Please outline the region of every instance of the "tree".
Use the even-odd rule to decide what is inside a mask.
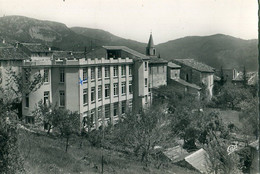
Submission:
[[[20,98],[18,99],[21,100],[23,94],[29,94],[36,91],[36,90],[40,88],[44,81],[44,78],[39,71],[32,73],[32,68],[27,68],[23,69],[22,73],[18,73],[10,68],[6,70],[9,77],[7,81],[7,89],[13,92],[14,92],[16,98]]]
[[[0,173],[6,174],[13,173],[24,173],[23,162],[18,149],[18,143],[17,141],[18,137],[18,133],[17,124],[15,119],[16,117],[16,113],[10,109],[12,108],[7,104],[5,102],[4,98],[0,98]]]
[[[241,131],[245,134],[248,135],[254,135],[257,139],[258,135],[258,113],[258,104],[259,102],[257,98],[256,97],[251,100],[246,101],[242,101],[239,105],[239,108],[240,106],[242,112],[240,113],[239,118],[242,123],[243,126]]]
[[[44,77],[42,76],[40,72],[36,72],[32,73],[32,68],[27,68],[23,69],[22,73],[17,72],[12,69],[13,68],[8,68],[10,69],[7,69],[7,74],[9,78],[7,80],[7,84],[5,89],[3,89],[6,101],[7,102],[11,105],[12,105],[14,110],[18,110],[18,115],[20,119],[22,116],[22,96],[26,94],[30,94],[30,93],[34,92],[40,88],[44,81]]]
[[[172,134],[184,140],[184,148],[189,149],[187,150],[192,150],[196,149],[195,141],[199,136],[200,132],[200,128],[198,125],[198,120],[201,120],[202,116],[202,114],[200,110],[201,108],[200,102],[197,100],[193,98],[195,97],[186,96],[181,100],[176,108],[174,113],[171,116],[171,122]]]
[[[135,114],[131,113],[126,115],[126,116],[117,126],[118,128],[116,132],[118,139],[118,141],[122,143],[127,147],[133,150],[133,152],[136,156],[140,157],[141,162],[148,164],[152,160],[152,156],[154,149],[155,145],[160,145],[166,137],[168,133],[167,129],[168,125],[167,116],[165,112],[164,108],[157,108],[155,109],[151,109],[146,111],[139,114]]]
[[[34,112],[32,113],[35,115],[36,125],[39,126],[43,126],[43,125],[48,129],[47,133],[49,134],[51,129],[55,129],[58,130],[61,136],[66,138],[66,147],[65,149],[67,153],[67,151],[69,143],[69,138],[70,138],[72,134],[77,133],[80,131],[80,115],[76,112],[72,112],[63,108],[60,108],[56,105],[51,104],[46,105],[41,101],[40,101],[37,106]]]
[[[217,97],[217,105],[224,107],[229,107],[233,110],[239,107],[240,102],[244,101],[248,101],[252,99],[253,97],[251,93],[248,89],[241,87],[239,87],[230,83],[226,83],[221,90],[220,94]]]
[[[169,112],[173,113],[175,110],[179,102],[184,96],[184,95],[179,92],[175,91],[173,87],[169,86],[162,86],[157,89],[153,89],[153,105],[164,105],[162,104],[167,103],[167,107]]]
[[[224,76],[224,74],[222,66],[221,65],[220,74],[220,86],[223,86],[225,84],[226,80]]]
[[[71,111],[59,108],[60,109],[56,109],[52,112],[54,113],[54,117],[58,119],[56,119],[57,124],[57,128],[60,130],[61,136],[65,137],[66,139],[66,146],[65,151],[67,152],[69,144],[69,138],[70,138],[72,134],[78,133],[81,130],[79,129],[80,123],[79,114],[76,112],[71,112]]]
[[[204,144],[204,148],[206,151],[208,155],[208,159],[209,173],[216,173],[214,174],[221,173],[231,173],[235,174],[237,173],[241,173],[240,166],[239,158],[238,153],[234,152],[230,154],[227,151],[228,146],[231,145],[231,142],[225,139],[221,138],[221,136],[216,131],[210,130],[207,135],[208,143]]]
[[[247,85],[247,74],[245,66],[243,68],[243,84],[245,88]]]
[[[22,96],[24,92],[28,93],[32,92],[36,90],[41,86],[42,82],[42,76],[38,73],[29,79],[24,83],[22,74],[18,73],[18,74],[10,68],[7,70],[7,74],[9,74],[9,78],[7,81],[7,85],[4,89],[0,87],[0,173],[6,174],[13,173],[25,173],[23,166],[23,160],[20,155],[18,148],[18,141],[17,143],[18,135],[18,131],[17,122],[16,118],[20,115],[18,115],[21,110],[19,107],[21,107]]]

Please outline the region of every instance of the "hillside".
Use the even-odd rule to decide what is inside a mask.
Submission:
[[[72,27],[71,30],[78,34],[86,36],[90,38],[99,40],[100,41],[105,45],[122,46],[126,46],[139,52],[144,53],[145,53],[145,49],[146,45],[145,43],[141,43],[136,41],[122,38],[114,35],[110,33],[103,30],[94,29],[79,27]]]
[[[146,43],[142,43],[132,40],[121,38],[103,30],[78,27],[69,28],[64,24],[56,22],[46,21],[19,16],[8,16],[4,17],[0,17],[0,36],[10,42],[39,42],[64,50],[78,50],[82,51],[86,48],[88,50],[106,45],[120,45],[125,46],[145,54]],[[156,46],[161,56],[162,57],[168,60],[175,58],[193,58],[219,69],[222,65],[225,68],[238,68],[242,69],[242,66],[246,66],[247,70],[256,70],[258,66],[257,61],[257,40],[246,40],[240,39],[230,36],[219,34],[209,36],[191,36],[169,41]]]
[[[19,139],[19,151],[21,152],[26,173],[31,174],[45,174],[49,173],[62,174],[78,174],[76,173],[85,174],[96,174],[101,173],[101,159],[102,149],[92,146],[88,140],[74,135],[70,141],[70,145],[67,154],[65,151],[64,146],[65,140],[58,136],[33,133],[19,128],[18,141]],[[117,151],[105,149],[103,152],[104,156],[104,173],[106,174],[110,173],[139,174],[150,174],[163,173],[168,174],[175,173],[182,174],[187,173],[194,174],[198,174],[198,172],[191,170],[169,163],[167,168],[163,166],[159,169],[153,165],[146,167],[141,163],[137,161],[135,157]]]
[[[248,70],[256,70],[258,66],[257,61],[257,40],[245,40],[221,34],[217,34],[210,36],[192,36],[174,40],[164,43],[157,45],[157,49],[160,50],[161,57],[162,57],[168,60],[175,58],[181,59],[186,58],[193,58],[200,61],[212,66],[215,68],[219,68],[223,65],[223,68],[237,68],[242,69],[244,64]]]

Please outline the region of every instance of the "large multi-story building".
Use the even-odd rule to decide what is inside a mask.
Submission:
[[[30,60],[24,61],[23,68],[25,73],[27,68],[31,69],[32,73],[37,72],[41,72],[44,77],[44,83],[38,90],[29,94],[25,94],[23,98],[23,114],[28,122],[33,122],[33,117],[32,113],[37,103],[41,100],[45,103],[52,103],[71,111],[78,111],[81,116],[81,123],[85,123],[89,118],[94,128],[98,128],[102,123],[106,124],[109,122],[115,124],[121,115],[126,113],[128,109],[135,108],[134,111],[138,111],[149,106],[150,100],[150,96],[148,90],[149,79],[148,66],[149,57],[123,46],[104,46],[104,47],[89,53],[79,52],[57,51],[51,52],[47,49],[48,54],[43,54],[47,56],[39,59],[33,57],[32,55]]]

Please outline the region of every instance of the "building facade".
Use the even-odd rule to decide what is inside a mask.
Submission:
[[[150,99],[148,90],[149,78],[148,57],[126,47],[112,46],[106,46],[92,53],[60,51],[54,51],[46,57],[41,56],[40,60],[32,56],[30,60],[24,62],[23,71],[30,67],[34,73],[39,72],[44,76],[44,83],[38,90],[29,94],[23,95],[23,115],[29,120],[33,119],[32,113],[37,103],[42,100],[46,104],[51,103],[56,104],[60,107],[73,111],[78,111],[80,115],[81,128],[87,127],[86,123],[91,123],[92,129],[97,129],[103,124],[116,124],[119,118],[134,106],[135,111],[139,111],[143,108],[149,107]],[[94,55],[99,55],[99,57],[91,57]]]
[[[180,93],[183,94],[191,94],[197,97],[200,97],[201,86],[200,88],[198,85],[190,83],[180,78],[181,66],[178,65],[172,62],[170,62],[168,63],[167,74],[167,85],[171,86],[175,91]]]
[[[200,87],[205,90],[205,94],[208,100],[212,100],[211,99],[213,95],[214,78],[213,80],[214,72],[214,68],[200,62],[196,61],[193,59],[176,59],[172,60],[172,62],[180,66],[181,66],[180,71],[180,79],[184,80],[189,83],[192,84],[194,84]]]

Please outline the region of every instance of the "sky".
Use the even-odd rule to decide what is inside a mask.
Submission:
[[[141,42],[147,42],[152,31],[155,44],[161,43],[187,36],[202,36],[216,34],[224,34],[245,39],[256,39],[258,35],[258,7],[257,0],[0,0],[0,17],[10,15],[20,15],[38,19],[54,21],[63,23],[70,27],[78,26],[92,28],[102,29],[121,37],[134,40]]]

